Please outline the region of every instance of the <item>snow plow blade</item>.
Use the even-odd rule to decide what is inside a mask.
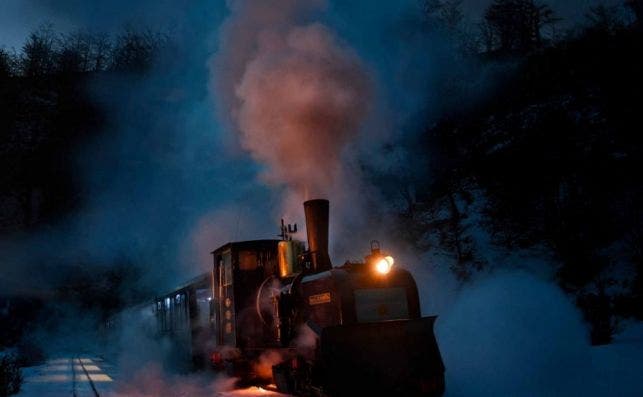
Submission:
[[[324,378],[324,393],[333,396],[365,395],[374,396],[441,396],[444,392],[444,366],[433,331],[433,327],[436,316],[417,319],[335,326],[323,328],[321,338],[321,353]]]

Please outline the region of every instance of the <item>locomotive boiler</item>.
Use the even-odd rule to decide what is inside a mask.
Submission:
[[[371,252],[362,260],[333,267],[328,252],[329,201],[325,200],[309,200],[304,203],[308,247],[290,238],[290,230],[282,225],[282,240],[259,240],[227,243],[212,252],[214,262],[211,272],[202,275],[170,293],[157,298],[155,304],[158,331],[173,339],[177,355],[190,356],[196,367],[210,367],[251,382],[273,383],[280,392],[302,395],[337,396],[361,394],[379,395],[438,396],[444,393],[444,367],[433,330],[435,316],[422,317],[417,287],[411,273],[394,264],[394,259],[382,251],[378,242],[371,242]]]

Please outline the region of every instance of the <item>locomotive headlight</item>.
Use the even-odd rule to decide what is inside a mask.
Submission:
[[[392,256],[385,256],[377,261],[375,265],[375,268],[377,272],[383,275],[388,274],[390,271],[394,263],[394,260]]]

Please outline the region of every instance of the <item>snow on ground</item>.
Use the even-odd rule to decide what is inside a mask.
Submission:
[[[287,397],[289,396],[259,387],[250,387],[241,389],[227,390],[222,382],[201,382],[202,378],[196,375],[179,377],[165,374],[152,368],[145,370],[133,379],[119,382],[118,374],[115,368],[98,357],[80,356],[73,355],[48,360],[44,365],[23,368],[24,383],[20,393],[16,397],[94,397],[98,395],[108,397],[210,397]]]
[[[482,320],[487,313],[482,309],[465,301],[468,310],[455,308],[453,313],[458,314],[457,310],[471,317],[471,326],[465,331],[469,336],[468,341],[462,330],[451,339],[444,336],[444,326],[438,336],[447,369],[447,397],[462,396],[563,396],[567,395],[637,397],[643,396],[643,383],[640,378],[643,373],[643,322],[628,322],[610,345],[593,347],[587,345],[585,339],[577,340],[579,330],[560,323],[567,320],[563,317],[543,315],[528,323],[537,339],[511,333],[519,331],[514,325],[502,324],[491,325],[499,318]],[[97,357],[83,356],[68,356],[51,359],[41,366],[22,368],[25,381],[19,397],[45,397],[72,396],[75,390],[78,397],[94,396],[89,378],[102,397],[179,396],[257,397],[262,396],[281,397],[286,395],[255,387],[225,391],[220,384],[209,380],[204,383],[195,376],[177,377],[165,375],[160,371],[148,371],[134,377],[136,383],[120,381],[115,367]],[[556,312],[568,315],[565,309],[557,308]],[[457,343],[460,347],[454,350],[452,343]],[[526,312],[524,317],[530,317],[534,313]],[[478,316],[473,315],[471,310],[480,312]],[[475,346],[484,342],[487,346]],[[444,322],[455,320],[446,318]]]
[[[43,365],[23,368],[23,375],[24,381],[18,397],[57,397],[61,396],[92,397],[109,392],[113,386],[114,380],[113,376],[114,368],[98,357],[78,356],[66,356],[47,360]]]
[[[643,396],[643,322],[626,324],[622,333],[617,335],[611,344],[603,346],[592,347],[590,356],[591,364],[591,372],[586,375],[586,396]]]
[[[643,323],[628,323],[609,346],[590,347],[587,328],[578,310],[566,295],[554,284],[527,273],[513,272],[495,274],[480,280],[460,292],[451,305],[442,312],[436,323],[436,336],[445,363],[447,392],[447,397],[472,396],[565,396],[572,395],[593,396],[643,396],[643,383],[640,379],[643,370]]]

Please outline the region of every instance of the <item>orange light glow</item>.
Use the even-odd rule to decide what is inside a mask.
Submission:
[[[253,363],[253,368],[256,375],[260,378],[266,380],[272,380],[272,367],[277,364],[283,361],[283,358],[281,353],[275,350],[268,350],[261,355],[258,360]]]
[[[387,256],[376,262],[375,268],[377,272],[383,275],[388,274],[390,271],[394,263],[394,259],[390,256]]]

